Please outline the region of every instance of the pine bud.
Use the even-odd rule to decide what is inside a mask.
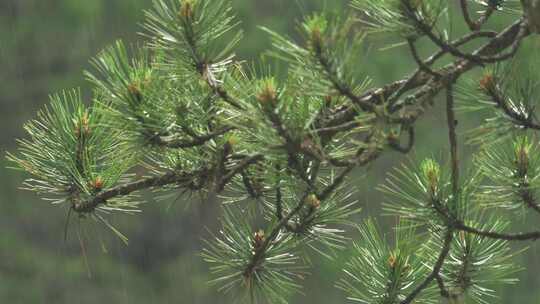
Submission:
[[[483,77],[479,80],[479,86],[482,91],[487,92],[492,90],[495,86],[495,81],[494,76],[490,73],[485,73]]]
[[[191,19],[193,16],[193,7],[195,3],[195,0],[184,0],[182,2],[179,14],[183,19]]]
[[[436,195],[438,191],[439,187],[440,179],[440,167],[438,163],[431,159],[427,159],[423,161],[421,166],[423,175],[427,182],[430,193],[430,195]]]
[[[310,194],[306,199],[306,203],[310,208],[311,210],[315,210],[319,208],[321,203],[317,196],[314,194]]]
[[[459,237],[460,241],[464,243],[465,241],[465,233],[464,231],[460,231],[459,233]]]
[[[138,84],[134,83],[133,83],[128,86],[128,90],[129,96],[130,96],[135,99],[136,102],[141,102],[143,97],[142,94],[141,90]]]
[[[515,163],[517,171],[516,173],[518,177],[524,177],[527,175],[529,164],[530,146],[526,137],[517,139],[514,145]]]
[[[238,144],[238,140],[239,141],[237,136],[233,134],[232,134],[230,135],[229,135],[227,139],[227,143],[232,147],[233,147]]]
[[[327,26],[327,22],[324,16],[319,15],[315,15],[307,19],[304,26],[309,36],[309,43],[312,48],[318,51],[322,50],[323,40],[323,36],[326,30]]]
[[[88,135],[90,132],[89,120],[89,116],[88,112],[85,112],[82,117],[81,120],[82,129],[85,135]]]
[[[277,98],[277,92],[273,78],[269,78],[262,81],[262,84],[260,89],[256,96],[257,99],[261,104],[274,106],[276,102]]]
[[[77,139],[90,134],[89,117],[89,116],[88,112],[85,112],[82,117],[78,120],[75,120],[74,125],[75,123],[74,129],[74,133]]]
[[[388,263],[391,268],[394,268],[396,264],[396,257],[394,253],[389,254]]]
[[[97,192],[101,191],[103,189],[104,183],[103,179],[99,176],[97,176],[94,180],[90,182],[90,185],[93,190]]]
[[[327,106],[328,104],[328,106],[332,104],[333,100],[333,97],[330,95],[326,95],[324,98],[324,100],[326,104]]]
[[[263,230],[260,230],[254,233],[252,245],[255,250],[259,250],[263,245],[265,241],[265,234]]]
[[[398,142],[399,138],[399,134],[394,130],[392,130],[388,133],[387,138],[387,140],[392,143],[394,143]]]

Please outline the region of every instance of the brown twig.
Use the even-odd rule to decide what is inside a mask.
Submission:
[[[247,168],[247,167],[264,159],[264,156],[261,154],[255,154],[255,155],[248,157],[241,161],[230,170],[223,176],[221,178],[216,187],[217,192],[221,192],[224,189],[225,185],[229,183],[235,175],[239,174]]]
[[[351,88],[338,77],[338,75],[332,66],[329,60],[324,55],[323,51],[323,47],[320,43],[314,43],[313,50],[314,48],[314,54],[318,61],[320,65],[326,73],[328,78],[338,92],[352,101],[356,105],[360,107],[363,111],[374,112],[374,105],[368,102],[364,101],[355,94]]]
[[[410,152],[414,145],[415,139],[415,134],[414,127],[410,126],[406,128],[407,130],[408,138],[407,145],[405,146],[401,146],[398,139],[393,139],[389,140],[389,146],[393,149],[401,153],[406,154]]]
[[[457,119],[456,121],[454,110],[454,97],[453,84],[454,83],[450,82],[447,87],[447,94],[446,98],[447,100],[446,107],[447,123],[448,127],[450,148],[452,173],[452,191],[455,199],[457,199],[458,194],[459,190],[459,170],[458,147],[456,131]]]
[[[431,273],[425,278],[423,282],[414,289],[404,300],[399,303],[401,304],[408,304],[412,302],[433,280],[437,278],[447,256],[450,250],[452,240],[453,240],[453,229],[449,229],[445,234],[444,238],[444,242],[438,257],[434,265]]]
[[[417,64],[420,70],[436,78],[440,77],[440,75],[432,70],[429,66],[429,65],[424,62],[420,57],[418,53],[418,51],[415,45],[415,41],[411,38],[407,39],[407,41],[409,48],[410,52],[413,58]]]
[[[477,31],[479,28],[478,24],[475,23],[471,18],[469,13],[468,4],[467,0],[460,0],[460,3],[462,14],[466,23],[471,31]]]
[[[513,122],[515,124],[528,129],[540,130],[540,124],[534,122],[533,117],[526,114],[522,112],[517,112],[514,107],[512,107],[506,97],[500,89],[496,84],[488,84],[484,91],[484,93],[488,95],[498,108],[500,108]]]
[[[151,188],[175,184],[186,184],[191,182],[197,178],[202,178],[209,174],[208,169],[202,169],[196,172],[179,172],[171,171],[159,176],[152,177],[137,181],[120,185],[99,193],[89,200],[83,201],[77,201],[73,203],[73,211],[81,213],[86,213],[93,212],[99,205],[108,203],[107,201],[116,197],[128,195],[136,191]]]
[[[457,222],[455,226],[456,229],[481,236],[487,237],[488,238],[504,240],[511,241],[521,241],[536,240],[540,239],[540,231],[517,233],[510,234],[504,233],[496,233],[498,232],[480,230],[473,227],[468,226],[461,222]]]

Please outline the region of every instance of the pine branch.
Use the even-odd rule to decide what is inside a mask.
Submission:
[[[453,85],[451,82],[447,87],[447,102],[446,106],[447,122],[448,127],[450,148],[452,172],[452,192],[454,196],[454,199],[458,199],[459,193],[459,171],[458,148],[457,138],[456,133],[456,129],[457,121],[455,117],[454,108],[454,96]]]
[[[407,128],[408,139],[407,144],[406,146],[401,146],[398,140],[399,139],[390,138],[389,140],[389,144],[391,148],[401,153],[407,154],[411,151],[414,145],[415,139],[415,135],[414,126],[413,128],[412,126]]]
[[[460,222],[456,222],[455,229],[467,232],[481,236],[496,239],[512,241],[527,241],[531,240],[532,241],[540,239],[540,231],[526,232],[511,234],[480,230],[466,225]]]
[[[445,87],[449,78],[456,79],[463,74],[469,71],[478,64],[474,61],[459,59],[437,71],[442,76],[434,82],[429,74],[423,72],[417,73],[409,77],[389,84],[383,87],[373,89],[360,97],[363,102],[378,104],[382,100],[386,100],[397,91],[401,89],[403,92],[415,89],[422,86],[429,85],[430,90],[437,92]],[[473,54],[485,56],[489,56],[500,52],[514,43],[516,39],[520,38],[519,34],[522,24],[521,19],[506,28],[485,44],[473,52]],[[357,109],[353,106],[346,106],[335,113],[326,123],[324,127],[336,126],[341,125],[354,120],[358,114]],[[392,112],[396,112],[404,106],[402,104],[392,107]],[[422,112],[413,111],[411,120],[419,116]],[[477,34],[469,34],[466,38],[473,37],[478,37]]]
[[[173,184],[183,185],[191,183],[196,179],[204,179],[209,174],[208,170],[204,169],[197,172],[190,173],[180,172],[169,172],[159,176],[152,177],[118,186],[112,188],[99,193],[89,200],[74,202],[72,207],[74,211],[81,213],[90,213],[94,211],[96,207],[103,204],[107,204],[107,201],[113,198],[121,196],[125,196],[139,190],[160,187]]]
[[[296,172],[308,185],[312,186],[312,182],[308,175],[299,158],[297,155],[305,151],[301,147],[300,143],[290,135],[279,115],[276,111],[275,106],[278,102],[277,97],[277,93],[274,87],[269,82],[263,86],[262,90],[259,94],[258,100],[263,104],[263,111],[280,137],[285,141],[284,146],[287,152],[290,165],[294,168]]]
[[[479,29],[478,24],[475,23],[471,18],[469,13],[468,4],[468,0],[460,0],[460,3],[462,14],[466,23],[471,31],[475,31]]]
[[[450,251],[450,246],[453,239],[453,229],[449,227],[445,233],[444,240],[444,244],[433,267],[432,272],[425,278],[423,282],[414,289],[404,300],[399,303],[402,304],[408,304],[412,302],[425,288],[429,286],[432,281],[437,278],[445,260],[448,255]]]
[[[322,42],[319,38],[318,40],[312,41],[314,53],[319,63],[325,72],[330,81],[338,92],[349,99],[354,103],[352,104],[358,105],[362,110],[370,112],[374,112],[374,105],[370,103],[364,101],[354,94],[353,90],[342,81],[339,77],[329,61],[329,59],[325,57]]]
[[[527,115],[527,113],[520,112],[516,111],[515,107],[512,107],[509,100],[505,97],[501,90],[496,83],[494,79],[491,78],[494,76],[487,75],[484,79],[484,92],[490,97],[497,107],[503,111],[514,123],[522,127],[536,130],[540,130],[540,124],[533,121],[533,116]]]
[[[306,203],[306,200],[309,194],[307,192],[298,203],[295,208],[283,217],[279,221],[273,228],[268,236],[267,236],[254,253],[249,264],[248,264],[243,272],[244,277],[249,277],[253,274],[255,267],[261,263],[266,251],[272,242],[274,242],[280,231],[288,225],[290,220],[297,214],[300,212]]]
[[[413,58],[419,67],[419,70],[431,75],[432,76],[436,78],[440,77],[440,75],[434,72],[420,57],[416,48],[414,39],[410,38],[406,40],[409,47],[410,52],[413,57]]]
[[[261,161],[264,159],[264,156],[260,154],[257,154],[247,157],[234,166],[233,168],[229,170],[221,177],[219,182],[216,187],[216,191],[219,193],[224,189],[225,185],[231,181],[233,177],[242,172],[249,166]]]
[[[423,66],[427,68],[432,65],[438,60],[448,53],[443,49],[433,54],[427,59],[425,61],[417,63],[420,67],[409,77],[400,85],[399,89],[392,93],[389,98],[390,109],[393,111],[393,107],[396,101],[407,91],[411,89],[410,86],[417,77],[419,77],[421,72],[435,76],[440,77],[440,75],[432,71],[428,72],[420,66]],[[458,47],[480,38],[494,38],[498,33],[491,31],[479,31],[470,33],[452,41],[451,46]],[[416,60],[420,61],[420,58],[416,59]]]
[[[416,289],[409,294],[400,304],[410,304],[426,287],[430,285],[432,280],[436,279],[442,295],[448,297],[448,293],[440,276],[440,272],[447,257],[450,251],[454,233],[454,229],[453,225],[449,225],[445,228],[447,229],[444,239],[444,242],[438,257],[433,267],[432,271]],[[449,83],[447,87],[447,120],[448,124],[450,148],[452,161],[452,192],[455,200],[458,200],[459,190],[459,165],[457,157],[457,143],[455,127],[456,123],[454,115],[453,102],[453,94],[452,83]],[[440,211],[442,209],[440,204],[435,204],[435,208]]]
[[[522,40],[528,33],[527,21],[522,19],[520,26],[520,30],[516,38],[510,46],[510,51],[504,54],[493,56],[485,56],[465,53],[454,47],[450,44],[446,42],[431,30],[433,29],[421,19],[418,16],[415,9],[411,5],[408,0],[401,0],[406,9],[408,17],[412,19],[420,30],[435,44],[443,50],[457,57],[465,59],[480,65],[487,63],[492,63],[508,59],[515,55],[520,45]]]
[[[442,297],[446,298],[450,298],[451,295],[449,293],[446,287],[443,279],[440,274],[441,273],[437,273],[436,277],[435,277],[440,293]]]
[[[497,5],[491,3],[491,1],[487,1],[488,6],[486,9],[477,20],[473,20],[470,15],[468,5],[468,0],[460,0],[460,5],[463,17],[467,25],[471,31],[479,31],[482,26],[491,16],[497,9]]]

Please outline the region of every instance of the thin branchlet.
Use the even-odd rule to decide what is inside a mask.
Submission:
[[[452,169],[451,173],[452,177],[452,192],[454,199],[458,199],[459,195],[459,169],[458,148],[458,144],[456,131],[457,121],[455,116],[454,107],[454,100],[453,83],[449,83],[447,87],[446,105],[447,127],[448,125],[449,138],[451,161],[451,167]]]
[[[447,256],[450,251],[451,245],[453,238],[453,229],[449,228],[445,233],[444,238],[444,242],[440,252],[431,272],[424,280],[424,281],[415,288],[404,300],[399,303],[401,304],[408,304],[412,302],[425,288],[429,286],[432,281],[437,278]]]

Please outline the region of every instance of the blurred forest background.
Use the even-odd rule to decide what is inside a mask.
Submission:
[[[112,222],[131,239],[127,247],[108,231],[89,220],[73,218],[69,226],[68,239],[64,242],[64,228],[67,209],[53,206],[30,193],[18,189],[25,176],[15,171],[6,169],[5,155],[0,156],[0,303],[213,303],[233,303],[232,298],[223,296],[205,282],[210,278],[207,266],[198,254],[203,244],[201,240],[217,229],[218,206],[207,206],[196,199],[156,203],[149,197],[141,215],[112,217]],[[91,94],[82,73],[83,69],[89,68],[88,60],[117,39],[132,43],[143,40],[138,34],[144,16],[143,9],[151,7],[151,0],[0,0],[0,151],[15,151],[16,138],[24,137],[23,123],[34,117],[37,111],[48,103],[48,94],[67,88],[81,87],[87,97]],[[231,0],[245,29],[245,37],[237,53],[238,57],[247,61],[256,60],[270,45],[268,36],[255,26],[262,25],[283,33],[294,35],[298,19],[314,10],[349,10],[346,0]],[[420,121],[418,140],[412,154],[406,157],[391,152],[367,169],[358,170],[355,176],[363,211],[360,217],[379,215],[382,196],[373,188],[381,182],[389,169],[400,162],[431,155],[444,156],[446,133],[442,108],[439,103]],[[334,262],[312,253],[313,268],[304,285],[303,294],[291,299],[291,303],[346,303],[344,294],[334,287],[347,256],[345,251]],[[412,71],[413,63],[405,47],[380,50],[382,40],[377,39],[358,56],[360,69],[373,78],[373,85],[380,85],[400,78]],[[530,247],[514,259],[525,269],[517,274],[520,280],[518,285],[499,287],[500,299],[487,300],[496,303],[514,303],[531,304],[540,303],[540,243],[516,244],[516,248]],[[477,124],[482,117],[460,117],[459,132]],[[526,230],[537,223],[524,216],[515,220],[515,228]],[[515,17],[500,13],[490,24],[498,29]],[[456,12],[453,30],[459,32],[465,28]],[[463,148],[465,167],[473,149]],[[529,43],[520,52],[531,52],[536,48]],[[383,218],[382,223],[392,223],[393,219]],[[422,55],[428,55],[429,49],[423,48]]]

